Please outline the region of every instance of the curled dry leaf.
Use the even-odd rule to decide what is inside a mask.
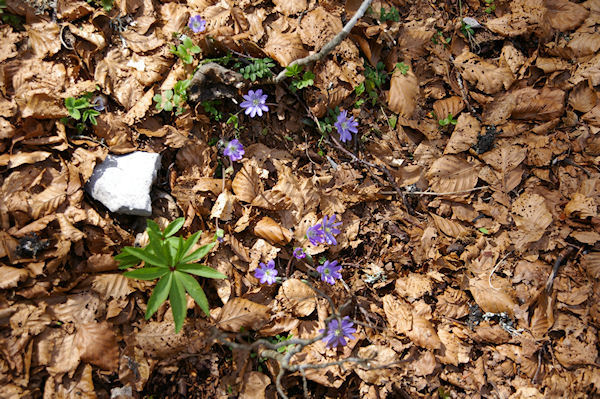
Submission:
[[[468,363],[470,360],[470,354],[472,347],[471,345],[467,345],[461,341],[454,331],[454,328],[448,325],[445,325],[438,329],[437,333],[442,344],[441,350],[441,354],[437,357],[440,362],[446,364],[450,364],[457,366],[462,363]]]
[[[291,308],[295,316],[302,317],[308,316],[316,309],[316,294],[309,286],[298,279],[289,279],[283,283],[280,289],[280,294]]]
[[[576,215],[579,218],[584,219],[588,217],[595,217],[598,215],[597,210],[597,206],[593,197],[588,197],[580,193],[574,193],[570,201],[566,205],[564,210],[567,217],[572,217]]]
[[[395,69],[390,82],[390,88],[388,96],[388,107],[394,112],[399,114],[405,118],[411,118],[416,108],[419,91],[418,79],[411,70],[405,75]]]
[[[441,316],[457,319],[459,319],[469,314],[469,297],[462,291],[449,287],[444,292],[441,296],[438,296],[438,302],[436,306],[435,312]]]
[[[478,136],[481,130],[481,125],[478,119],[473,116],[469,113],[463,113],[458,117],[456,125],[453,132],[444,149],[444,154],[456,154],[467,150],[476,144]]]
[[[56,54],[61,48],[61,42],[59,37],[60,29],[56,23],[46,22],[39,22],[25,26],[30,43],[36,56],[41,59]]]
[[[417,345],[423,348],[433,350],[441,348],[442,344],[431,322],[423,317],[416,315],[413,311],[413,318],[412,329],[406,335]]]
[[[293,61],[307,56],[308,52],[304,47],[299,35],[296,31],[285,33],[267,27],[268,39],[264,47],[264,52],[270,57],[279,62],[282,67],[286,67]]]
[[[450,237],[457,238],[464,236],[469,230],[459,222],[452,220],[430,213],[430,214],[437,229],[445,234]]]
[[[476,85],[476,88],[487,94],[494,94],[502,90],[506,90],[511,86],[515,79],[511,70],[506,66],[499,67],[485,61],[476,55],[466,50],[455,59],[454,64],[462,70],[462,74],[465,79],[471,83]]]
[[[600,252],[589,252],[582,257],[582,264],[585,268],[588,274],[592,277],[596,279],[600,279]]]
[[[416,273],[410,273],[407,276],[398,278],[395,283],[395,290],[400,296],[410,301],[413,301],[422,297],[426,294],[431,293],[433,288],[432,281],[427,276]]]
[[[103,274],[94,276],[92,280],[92,288],[103,297],[107,301],[111,298],[115,298],[117,299],[125,297],[134,291],[129,285],[130,279],[120,274],[112,273],[114,274]]]
[[[392,295],[389,294],[383,297],[383,308],[387,318],[388,322],[391,326],[394,332],[398,334],[407,334],[412,328],[412,307],[403,300],[398,299]]]
[[[258,222],[254,229],[254,233],[258,236],[262,238],[266,239],[275,244],[285,245],[290,242],[292,237],[292,233],[287,229],[269,217],[265,216]]]
[[[211,211],[210,217],[219,219],[225,221],[231,220],[232,215],[233,211],[233,207],[234,197],[227,189],[219,194]]]
[[[24,281],[30,275],[26,269],[21,269],[3,265],[0,265],[0,275],[2,278],[0,281],[0,289],[4,289],[13,288],[17,286],[19,282]]]
[[[248,330],[259,330],[269,320],[269,307],[241,298],[233,298],[224,305],[216,320],[216,326],[223,330],[233,332],[240,332],[242,328]]]
[[[392,380],[393,376],[393,368],[397,366],[396,362],[398,362],[399,358],[398,354],[391,348],[381,345],[376,344],[360,348],[357,354],[359,358],[370,359],[366,365],[359,364],[354,370],[359,377],[365,382],[371,384],[384,385]]]
[[[511,212],[516,225],[519,229],[518,248],[521,248],[525,244],[536,241],[542,238],[546,229],[552,222],[552,215],[547,208],[545,198],[538,194],[524,193],[512,203]]]
[[[589,11],[581,5],[567,0],[547,0],[545,3],[546,10],[545,17],[551,27],[562,32],[566,32],[575,29],[580,26],[589,15]]]

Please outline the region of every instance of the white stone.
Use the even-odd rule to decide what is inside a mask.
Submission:
[[[151,186],[156,178],[157,172],[160,167],[160,154],[138,151],[125,155],[108,155],[104,161],[96,166],[86,186],[87,192],[95,199],[99,201],[112,212],[131,215],[150,216],[152,212],[150,193]]]

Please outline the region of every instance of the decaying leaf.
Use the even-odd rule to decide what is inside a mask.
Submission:
[[[266,239],[275,244],[285,245],[290,241],[292,237],[292,233],[287,229],[283,227],[278,223],[269,217],[263,217],[257,224],[254,229],[254,233],[258,236],[262,238]]]
[[[283,283],[280,290],[280,294],[285,300],[287,304],[292,310],[295,316],[302,317],[309,316],[316,308],[316,292],[306,284],[297,279],[289,279]]]

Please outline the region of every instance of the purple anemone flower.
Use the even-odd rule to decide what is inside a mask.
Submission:
[[[340,233],[340,230],[336,228],[338,226],[342,224],[341,222],[335,223],[336,215],[334,215],[329,218],[325,215],[321,224],[321,228],[324,242],[330,245],[337,245],[337,242],[334,236]]]
[[[253,118],[258,114],[259,117],[263,115],[263,112],[268,112],[268,108],[266,104],[265,104],[268,96],[263,93],[262,89],[258,89],[255,91],[249,89],[248,94],[242,96],[247,101],[243,101],[240,105],[245,110],[245,114]]]
[[[189,21],[188,26],[194,33],[198,33],[202,32],[206,30],[206,23],[207,21],[203,19],[200,15],[196,15],[191,17]]]
[[[306,257],[306,254],[303,248],[298,247],[296,248],[295,248],[293,252],[293,256],[297,259],[302,259]]]
[[[306,235],[312,245],[317,245],[324,242],[323,233],[320,222],[317,224],[308,228],[306,232]]]
[[[259,280],[261,284],[265,284],[270,285],[276,282],[276,277],[278,272],[275,268],[274,260],[270,260],[266,265],[263,262],[259,263],[260,267],[255,270],[254,276]]]
[[[327,329],[323,329],[318,332],[323,333],[326,331],[326,335],[322,340],[326,342],[326,346],[331,348],[339,346],[345,346],[347,343],[346,339],[356,339],[352,334],[356,332],[356,330],[353,326],[354,324],[347,315],[341,320],[341,324],[336,317],[328,322]]]
[[[352,139],[351,133],[357,134],[358,122],[354,120],[353,116],[348,117],[346,110],[341,110],[340,114],[338,115],[336,123],[334,125],[340,135],[340,141],[345,142]]]
[[[342,275],[338,272],[342,269],[342,265],[338,265],[337,261],[330,262],[326,260],[323,265],[317,267],[316,269],[321,275],[321,280],[332,285],[335,284],[335,279],[341,279]]]
[[[241,160],[245,152],[244,148],[241,142],[237,139],[234,139],[228,142],[227,142],[223,151],[224,155],[229,157],[232,162]]]

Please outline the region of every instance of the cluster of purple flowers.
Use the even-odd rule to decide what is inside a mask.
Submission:
[[[335,223],[336,215],[330,217],[324,216],[322,221],[313,226],[309,227],[307,230],[306,235],[309,240],[313,245],[317,245],[321,243],[325,243],[329,245],[338,245],[334,235],[340,234],[340,230],[335,228],[341,224],[341,222]]]

